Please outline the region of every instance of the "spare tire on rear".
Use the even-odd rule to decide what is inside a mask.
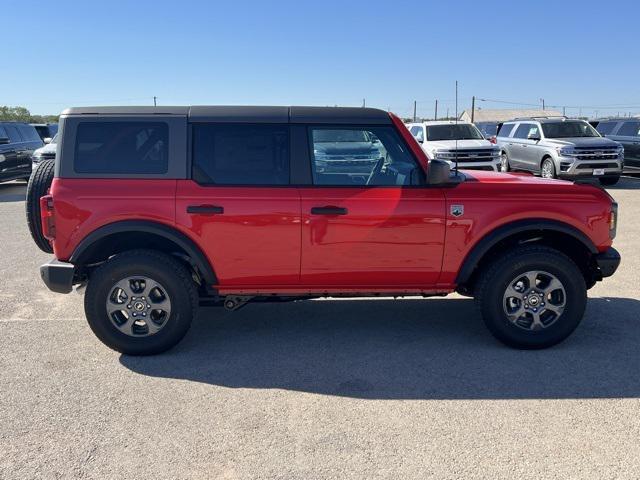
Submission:
[[[43,251],[49,253],[53,252],[51,244],[43,235],[42,228],[40,210],[40,198],[47,194],[53,180],[54,174],[55,160],[43,160],[35,169],[32,173],[28,182],[26,197],[26,211],[27,223],[32,237],[38,247]]]

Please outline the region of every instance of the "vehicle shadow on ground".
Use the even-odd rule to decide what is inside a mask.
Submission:
[[[612,186],[606,187],[607,190],[633,190],[640,189],[640,177],[624,176],[626,177],[621,177],[619,181],[616,185]]]
[[[640,397],[640,301],[626,298],[597,298],[589,300],[586,316],[578,330],[564,343],[544,351],[517,351],[497,343],[485,328],[470,299],[382,300],[329,300],[276,304],[253,304],[233,313],[213,308],[204,309],[183,342],[167,354],[151,357],[120,356],[121,363],[134,372],[155,377],[175,378],[234,388],[272,388],[367,399],[469,399],[598,398]]]
[[[11,202],[15,202],[24,201],[26,197],[26,190],[27,184],[22,182],[10,182],[12,183],[0,184],[0,203]]]

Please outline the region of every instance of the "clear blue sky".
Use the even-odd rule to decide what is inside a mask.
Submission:
[[[332,1],[174,1],[48,1],[0,0],[2,43],[0,86],[0,105],[21,105],[38,114],[57,113],[69,105],[151,104],[155,94],[160,104],[258,104],[361,105],[363,97],[369,105],[408,115],[417,99],[419,115],[432,115],[434,98],[441,99],[441,114],[454,110],[454,80],[459,80],[460,111],[469,106],[471,96],[508,101],[538,104],[543,97],[548,105],[586,106],[583,113],[640,112],[639,1],[507,1]],[[480,102],[479,107],[498,108],[508,104]]]

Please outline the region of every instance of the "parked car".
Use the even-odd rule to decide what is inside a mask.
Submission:
[[[608,119],[603,119],[598,121],[596,129],[602,135],[623,145],[624,149],[624,172],[632,174],[640,173],[640,118],[628,118]]]
[[[409,123],[407,126],[412,134],[421,145],[429,158],[447,161],[452,165],[456,165],[460,168],[483,170],[500,171],[500,150],[489,142],[472,123],[451,121],[430,121],[418,123]]]
[[[497,135],[497,143],[501,150],[503,171],[516,170],[528,171],[540,175],[545,178],[559,178],[574,179],[586,177],[596,178],[604,185],[613,185],[619,181],[624,161],[624,150],[621,144],[603,137],[586,121],[561,117],[533,117],[504,122]]]
[[[32,167],[34,167],[42,161],[45,160],[55,160],[58,138],[58,134],[56,134],[49,143],[37,149],[33,152],[32,159]]]
[[[497,122],[475,122],[476,127],[478,128],[485,138],[495,144],[495,139],[497,135],[498,129],[501,123]]]
[[[340,130],[318,129],[313,131],[314,155],[316,162],[316,172],[323,174],[318,176],[318,179],[332,182],[332,175],[349,175],[354,183],[360,182],[364,183],[372,169],[381,157],[382,144],[371,133],[360,130]]]
[[[55,135],[57,134],[58,130],[58,123],[53,123],[49,124],[49,123],[42,124],[32,123],[31,125],[35,128],[39,135],[42,140],[45,144],[50,142]]]
[[[67,109],[61,117],[62,135],[58,159],[40,162],[27,188],[27,217],[34,240],[44,251],[55,251],[55,259],[41,267],[41,276],[50,290],[67,294],[75,286],[86,286],[84,305],[90,328],[108,347],[129,354],[154,354],[171,348],[185,335],[201,301],[233,311],[251,302],[298,300],[329,296],[442,296],[455,291],[475,297],[489,331],[506,344],[520,348],[544,348],[562,341],[577,327],[585,310],[588,288],[616,271],[621,257],[612,246],[616,231],[617,205],[605,190],[592,186],[484,171],[451,172],[448,162],[430,160],[397,116],[377,109],[322,107],[197,107],[103,107]],[[327,171],[318,148],[357,132],[357,138],[377,138],[381,155],[366,175]]]
[[[35,149],[40,148],[43,144],[35,129],[28,124],[19,122],[0,122],[0,182],[8,181],[18,179],[28,179],[31,173],[31,157]]]

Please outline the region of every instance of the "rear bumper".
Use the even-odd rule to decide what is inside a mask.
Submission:
[[[600,253],[595,256],[595,260],[603,278],[608,277],[613,275],[617,269],[620,263],[621,259],[620,255],[618,251],[612,247],[610,247],[604,252]]]
[[[72,264],[54,259],[40,267],[40,274],[46,286],[52,291],[58,293],[70,293],[72,290],[75,274],[75,266]]]

